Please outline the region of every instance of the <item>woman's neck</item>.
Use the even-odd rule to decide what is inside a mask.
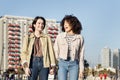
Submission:
[[[42,32],[38,31],[35,31],[35,35],[36,37],[40,37],[40,36]]]
[[[68,34],[66,35],[73,35],[76,34],[71,31],[66,33]]]

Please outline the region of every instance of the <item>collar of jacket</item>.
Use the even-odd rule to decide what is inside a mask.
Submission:
[[[30,34],[30,38],[34,38],[35,36],[34,32]],[[40,37],[45,37],[45,34],[43,33],[41,33]]]
[[[80,40],[81,36],[80,34],[75,34],[75,36],[73,40],[79,38]],[[65,31],[62,35],[62,38],[66,38],[67,34]]]

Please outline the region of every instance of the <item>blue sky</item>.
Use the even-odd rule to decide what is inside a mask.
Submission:
[[[64,16],[68,14],[72,14],[76,16],[81,21],[83,28],[82,35],[84,36],[85,40],[85,57],[91,65],[97,64],[99,61],[100,57],[101,49],[107,46],[112,49],[112,50],[116,48],[120,48],[120,36],[119,38],[120,30],[120,0],[68,0],[70,1],[66,0],[0,0],[0,16],[9,15],[20,16],[33,17],[38,16],[36,15],[42,16],[48,19],[56,19],[57,21],[61,21],[61,20]]]

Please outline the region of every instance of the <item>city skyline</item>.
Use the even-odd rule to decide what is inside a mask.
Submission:
[[[118,0],[97,0],[84,1],[80,0],[70,1],[63,1],[65,0],[58,1],[52,0],[48,2],[47,0],[37,0],[31,1],[25,0],[18,1],[14,0],[10,1],[6,0],[1,0],[0,7],[0,16],[8,15],[19,16],[34,17],[38,15],[41,16],[45,17],[47,19],[56,19],[57,21],[61,21],[63,17],[67,14],[72,14],[76,16],[81,22],[83,27],[82,34],[84,36],[85,40],[85,59],[91,64],[89,65],[94,65],[98,63],[99,63],[99,58],[101,51],[101,49],[107,46],[112,49],[119,48],[120,48],[120,37],[118,36],[116,36],[120,34],[120,26],[119,22],[120,18],[120,1]]]

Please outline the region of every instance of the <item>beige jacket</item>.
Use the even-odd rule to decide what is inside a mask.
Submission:
[[[72,49],[71,55],[72,53],[71,59],[73,60],[77,59],[79,62],[79,67],[80,71],[82,71],[83,73],[84,67],[84,40],[82,36],[77,34],[76,34],[71,43],[71,49],[72,47],[71,51]],[[55,55],[57,59],[58,60],[60,59],[58,58],[67,59],[68,47],[68,45],[66,39],[66,33],[64,32],[65,33],[61,33],[57,36],[54,46]]]
[[[52,44],[51,39],[48,35],[42,34],[41,34],[40,38],[42,46],[43,60],[44,67],[46,67],[55,66],[56,64],[55,57]],[[22,52],[20,56],[21,58],[22,66],[26,61],[30,66],[30,61],[32,53],[34,41],[35,39],[34,33],[32,33],[28,36],[27,34],[24,38],[22,50]]]

